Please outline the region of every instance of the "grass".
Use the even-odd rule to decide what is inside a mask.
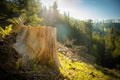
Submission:
[[[97,70],[94,66],[87,64],[83,62],[74,62],[69,58],[64,55],[65,54],[58,53],[60,62],[62,66],[62,68],[60,68],[60,72],[64,75],[63,76],[67,77],[71,80],[119,80],[119,78],[115,78],[109,75],[104,74],[102,70]],[[111,72],[109,69],[108,72],[109,74],[109,70]],[[102,68],[103,70],[105,69],[103,68]]]

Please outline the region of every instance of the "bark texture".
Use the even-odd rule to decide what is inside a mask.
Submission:
[[[23,56],[27,56],[30,58],[28,59],[34,60],[35,63],[39,63],[57,67],[59,66],[59,63],[58,58],[56,52],[56,28],[46,27],[21,27],[21,28],[17,36],[16,42],[13,46],[19,54],[22,54]]]

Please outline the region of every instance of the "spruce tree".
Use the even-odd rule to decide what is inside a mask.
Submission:
[[[25,20],[24,24],[25,22],[25,25],[38,26],[39,26],[41,21],[42,21],[42,17],[41,19],[39,15],[40,14],[41,8],[41,4],[39,0],[25,0],[24,3],[26,5],[22,6],[25,7],[20,11],[22,12],[21,17],[22,15],[24,22]]]

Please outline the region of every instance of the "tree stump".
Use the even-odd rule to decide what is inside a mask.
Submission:
[[[50,27],[21,27],[20,31],[18,33],[16,42],[13,46],[19,54],[23,54],[21,55],[26,56],[26,55],[30,58],[28,59],[34,60],[35,63],[39,63],[52,66],[53,67],[58,67],[59,65],[58,56],[57,58],[56,49],[56,28]]]

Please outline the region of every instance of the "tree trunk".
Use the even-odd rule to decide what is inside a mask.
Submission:
[[[26,57],[26,54],[29,58],[30,59],[34,60],[36,62],[34,63],[39,63],[47,65],[54,67],[58,67],[59,65],[58,56],[57,58],[56,49],[56,28],[46,27],[21,27],[21,28],[17,36],[17,40],[15,44],[13,46],[16,50],[16,51],[24,56],[25,55]]]

